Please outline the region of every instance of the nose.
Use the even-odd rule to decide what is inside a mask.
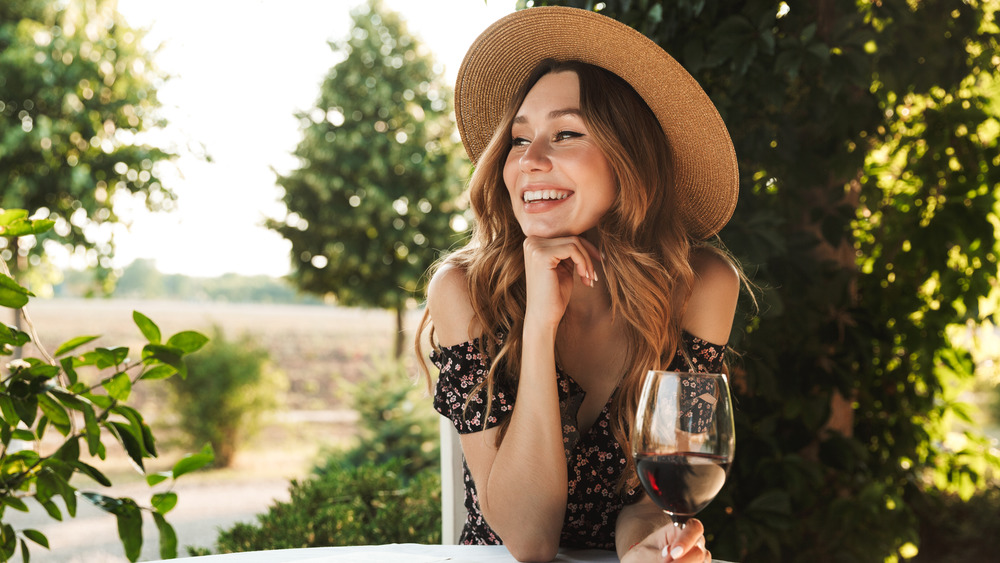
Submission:
[[[550,150],[549,144],[544,141],[536,139],[528,144],[520,159],[520,168],[522,172],[527,172],[546,171],[551,169]]]

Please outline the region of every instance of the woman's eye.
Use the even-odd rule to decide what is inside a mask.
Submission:
[[[582,137],[584,134],[574,131],[560,131],[555,136],[557,140],[562,140],[566,139]]]
[[[530,143],[526,138],[520,137],[516,137],[512,139],[511,144],[512,147],[517,147],[526,146]]]

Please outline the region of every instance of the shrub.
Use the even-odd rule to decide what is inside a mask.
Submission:
[[[179,424],[193,443],[210,443],[216,453],[216,465],[222,467],[230,465],[240,444],[258,430],[262,414],[277,406],[276,394],[281,387],[280,375],[269,368],[269,353],[246,334],[235,341],[228,340],[217,325],[209,344],[186,359],[187,378],[172,378],[171,383],[174,410],[180,415]]]
[[[359,384],[346,386],[351,404],[359,416],[357,440],[348,450],[332,452],[314,471],[321,474],[333,467],[346,468],[359,466],[368,463],[379,465],[394,461],[400,461],[400,469],[406,476],[414,476],[427,469],[437,470],[439,462],[439,444],[437,430],[437,414],[429,408],[423,391],[412,383],[403,362],[390,362],[374,369]]]
[[[290,487],[290,501],[276,503],[257,518],[257,524],[240,523],[218,535],[217,548],[220,553],[291,548],[392,543],[440,543],[440,478],[434,471],[425,471],[411,479],[407,478],[399,461],[378,465],[367,463],[355,468],[330,467],[328,471],[301,482],[293,480]]]
[[[441,534],[441,490],[436,417],[410,379],[402,363],[395,362],[374,369],[363,382],[348,387],[348,393],[359,416],[359,438],[349,448],[327,454],[308,480],[291,482],[289,502],[278,502],[257,518],[258,524],[240,523],[220,533],[216,546],[219,553],[305,547],[411,542],[420,543],[440,543]],[[190,555],[207,555],[207,550],[188,548]]]

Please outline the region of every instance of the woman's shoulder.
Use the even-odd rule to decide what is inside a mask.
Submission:
[[[427,306],[434,328],[434,332],[440,345],[446,347],[472,340],[482,334],[482,330],[477,321],[473,305],[466,271],[461,267],[452,263],[446,262],[433,275],[427,288]]]
[[[682,322],[684,330],[696,337],[713,343],[724,344],[728,341],[733,322],[740,289],[740,276],[734,264],[720,252],[707,248],[699,248],[692,253],[691,266],[694,272],[694,283],[687,304]]]

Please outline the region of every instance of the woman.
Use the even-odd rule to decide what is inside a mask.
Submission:
[[[730,261],[700,241],[715,234],[733,214],[738,186],[736,160],[728,133],[712,103],[692,78],[660,48],[630,28],[596,13],[566,8],[530,8],[502,18],[480,36],[464,59],[456,89],[456,115],[465,146],[476,168],[468,188],[476,221],[472,241],[443,260],[429,283],[424,328],[430,324],[435,345],[431,358],[440,369],[434,407],[457,424],[465,460],[468,516],[462,543],[503,543],[519,561],[551,560],[560,546],[616,549],[622,561],[709,561],[701,523],[692,519],[682,531],[642,492],[628,448],[628,432],[643,374],[649,369],[720,371],[739,292],[739,274]]]

